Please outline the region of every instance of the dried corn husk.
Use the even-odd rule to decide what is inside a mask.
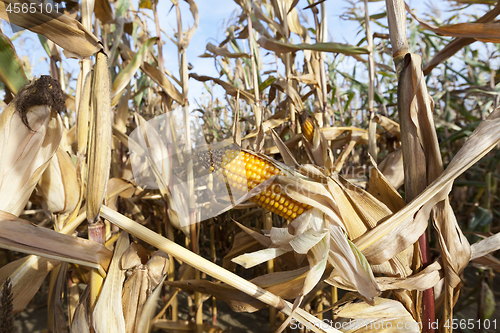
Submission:
[[[120,260],[123,254],[127,250],[129,243],[128,233],[123,232],[120,236],[116,244],[112,260],[106,277],[93,311],[93,321],[92,323],[96,333],[121,332],[125,332],[125,323],[122,305],[122,297],[123,283],[125,279],[125,271],[120,268]]]
[[[145,250],[136,243],[132,243],[124,254],[121,259],[121,268],[128,271],[128,276],[124,284],[122,302],[125,321],[125,332],[128,333],[138,332],[138,326],[145,305],[152,292],[165,277],[168,269],[168,256],[164,252],[158,251],[154,253],[145,265],[142,264],[140,256],[144,256]]]
[[[73,211],[79,202],[80,194],[80,188],[77,180],[76,167],[68,153],[59,148],[42,176],[38,184],[38,191],[42,196],[46,202],[49,210],[54,213],[64,214]]]
[[[96,63],[94,67],[94,76],[92,84],[92,100],[91,104],[93,107],[91,111],[89,140],[88,145],[88,164],[87,187],[87,220],[92,223],[98,219],[100,209],[105,193],[110,170],[113,116],[110,103],[110,81],[109,70],[107,62],[107,57],[102,51],[96,54]]]
[[[0,163],[0,209],[18,216],[24,208],[32,192],[57,149],[62,137],[62,122],[56,111],[60,106],[52,106],[47,100],[47,105],[37,105],[29,101],[38,97],[39,85],[44,86],[46,94],[60,94],[60,88],[55,86],[57,81],[48,81],[42,78],[33,81],[22,89],[13,101],[0,114],[0,156],[2,156],[2,163]],[[30,129],[25,124],[29,124]]]

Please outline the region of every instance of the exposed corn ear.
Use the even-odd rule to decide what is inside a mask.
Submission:
[[[286,174],[267,160],[247,151],[242,151],[231,149],[217,149],[206,152],[199,152],[197,155],[208,169],[215,171],[222,167],[222,173],[228,185],[233,189],[240,193],[245,193],[273,176],[282,175]],[[286,219],[293,220],[300,215],[312,207],[308,205],[296,201],[285,194],[279,184],[274,183],[259,194],[250,198],[251,201],[268,210]]]
[[[110,101],[110,79],[107,61],[107,57],[102,51],[96,54],[96,63],[94,67],[94,74],[91,104],[93,105],[91,119],[89,139],[88,162],[87,191],[87,220],[94,223],[98,218],[100,209],[105,193],[109,176],[111,157],[112,127],[112,116]]]
[[[306,111],[305,111],[301,113],[300,118],[299,116],[302,132],[304,136],[308,142],[313,143],[314,133],[314,125],[311,118],[308,115]]]

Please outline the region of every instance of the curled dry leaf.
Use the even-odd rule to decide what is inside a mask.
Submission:
[[[0,247],[29,254],[35,254],[44,257],[78,264],[95,268],[101,270],[106,269],[109,263],[111,253],[101,244],[85,239],[73,237],[33,225],[27,221],[16,217],[13,215],[0,210],[0,234],[5,236],[0,237]]]
[[[239,89],[230,83],[228,83],[220,79],[212,77],[200,75],[192,73],[188,76],[198,81],[204,82],[212,80],[226,90],[226,93],[234,97],[239,96],[244,99],[250,104],[254,104],[254,98],[252,94],[244,90]]]
[[[68,213],[74,210],[79,202],[80,194],[80,188],[77,180],[76,167],[68,153],[59,148],[58,148],[49,165],[43,174],[38,185],[38,190],[46,202],[49,210],[54,213]]]
[[[225,48],[218,47],[212,44],[213,43],[208,43],[206,47],[207,50],[215,55],[231,58],[238,58],[242,57],[246,58],[250,58],[250,56],[246,53],[233,53],[229,51]]]
[[[421,332],[421,324],[416,322],[409,312],[404,307],[400,302],[394,300],[382,298],[376,298],[373,307],[363,302],[350,302],[333,311],[337,317],[353,319],[352,325],[346,325],[347,328],[351,328],[348,332],[357,332],[361,333],[376,332],[383,332],[417,333]]]
[[[312,44],[300,43],[302,44],[289,44],[277,41],[277,40],[261,37],[257,42],[260,46],[268,50],[273,51],[279,53],[284,53],[295,52],[301,50],[307,50],[323,52],[329,52],[347,54],[369,54],[368,50],[365,48],[342,44],[330,42],[323,42]]]
[[[499,27],[498,22],[486,23],[462,23],[437,27],[430,24],[419,18],[409,9],[408,5],[405,5],[408,11],[424,28],[432,31],[439,35],[466,38],[473,38],[485,42],[499,43],[500,39]]]
[[[435,67],[458,52],[464,47],[473,43],[477,40],[473,38],[464,38],[460,37],[460,38],[455,39],[434,55],[434,57],[427,62],[424,68],[424,75],[428,75]],[[490,11],[477,20],[477,23],[487,23],[493,21],[500,13],[500,3],[497,2],[494,8]]]
[[[106,277],[93,311],[93,320],[92,325],[96,333],[121,332],[125,332],[125,325],[124,314],[122,306],[122,297],[123,283],[125,279],[125,271],[120,268],[120,261],[123,254],[129,246],[129,235],[124,231],[120,236],[116,244],[110,266]]]
[[[345,236],[342,227],[335,225],[334,221],[327,218],[325,214],[315,208],[301,215],[291,223],[288,228],[272,228],[269,234],[274,247],[243,255],[231,260],[247,268],[252,267],[268,260],[273,259],[287,252],[294,251],[300,254],[306,254],[310,264],[310,268],[301,291],[301,296],[308,294],[319,281],[322,276],[328,261],[342,273],[348,281],[353,281],[357,289],[370,302],[379,292],[372,272],[364,257],[348,240]],[[288,192],[293,199],[292,189],[289,188]]]

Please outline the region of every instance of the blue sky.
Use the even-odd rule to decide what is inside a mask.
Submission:
[[[203,54],[207,43],[211,42],[216,45],[225,38],[225,29],[230,19],[235,20],[235,11],[239,6],[232,0],[197,0],[197,4],[199,12],[199,25],[187,50],[188,61],[195,67],[191,71],[203,75],[219,77],[212,58],[199,58],[199,55]],[[341,19],[341,15],[345,12],[348,2],[336,0],[327,0],[326,4],[329,33],[328,40],[337,42],[354,44],[362,38],[356,35],[359,24]],[[13,43],[20,57],[27,57],[32,67],[32,74],[37,76],[49,73],[49,61],[35,34],[26,31]],[[171,1],[160,0],[159,11],[161,28],[172,37],[177,26],[175,9],[171,9]],[[164,36],[162,36],[165,43],[163,50],[165,62],[165,68],[178,76],[177,47]],[[449,7],[449,1],[414,1],[408,3],[420,14],[429,11],[429,3],[441,9]],[[193,107],[195,97],[200,98],[205,91],[203,84],[191,79],[189,89],[190,101]],[[63,57],[63,67],[73,73],[71,78],[75,81],[79,71],[78,61],[71,59],[67,59]],[[181,0],[181,7],[184,29],[194,24],[186,2]],[[385,1],[370,2],[370,14],[385,12]],[[296,8],[301,9],[308,5],[307,0],[300,0]],[[10,27],[4,22],[3,29],[8,35],[12,36]],[[373,31],[382,31],[373,22],[371,26]],[[150,21],[150,31],[155,31],[154,26]],[[132,0],[136,9],[138,0]],[[216,91],[216,95],[222,96],[222,91]],[[303,24],[309,26],[313,25],[312,19],[309,24]],[[306,17],[311,10],[305,10]],[[298,42],[298,38],[296,37],[294,42]],[[363,4],[360,0],[359,5]]]
[[[240,7],[232,0],[196,0],[199,12],[199,25],[186,52],[189,62],[195,67],[191,70],[201,75],[206,75],[218,77],[218,73],[214,66],[213,59],[198,57],[205,52],[206,43],[210,42],[216,45],[225,38],[225,29],[230,19],[235,20],[235,11]],[[37,76],[49,73],[49,63],[48,58],[40,44],[36,35],[28,31],[24,31],[22,35],[13,42],[15,46],[19,56],[27,58],[32,68],[31,73]],[[340,16],[344,11],[346,5],[345,1],[329,0],[327,5],[328,21],[330,29],[330,38],[339,42],[346,42],[353,39],[357,24],[341,20]],[[172,37],[177,26],[175,9],[171,9],[171,1],[160,0],[159,11],[161,28]],[[164,36],[162,36],[164,42],[163,51],[165,62],[165,67],[178,77],[178,63],[176,46]],[[191,103],[205,91],[203,84],[191,79],[189,93]],[[78,61],[73,59],[66,59],[63,55],[63,67],[72,73],[72,81],[76,80],[79,70]],[[184,29],[194,24],[187,4],[181,1],[181,7]],[[3,29],[10,38],[12,35],[10,26],[3,21]],[[307,6],[307,0],[300,0],[298,5],[299,9]],[[383,3],[370,5],[379,8],[383,7]],[[132,0],[136,9],[138,1]],[[151,21],[150,30],[155,31]]]

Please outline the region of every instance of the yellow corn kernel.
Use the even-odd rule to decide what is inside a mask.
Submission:
[[[212,172],[222,168],[222,173],[232,189],[239,191],[243,194],[252,189],[272,176],[277,175],[285,175],[282,171],[264,159],[247,152],[229,149],[223,150],[221,149],[199,154],[197,155]],[[294,219],[301,214],[312,207],[306,204],[300,203],[284,194],[278,183],[274,183],[259,194],[249,199],[264,208],[271,211],[284,218],[289,219]]]
[[[304,111],[299,118],[300,120],[302,132],[307,141],[311,143],[313,142],[314,132],[314,127],[313,123],[311,119],[308,115],[306,111]]]

